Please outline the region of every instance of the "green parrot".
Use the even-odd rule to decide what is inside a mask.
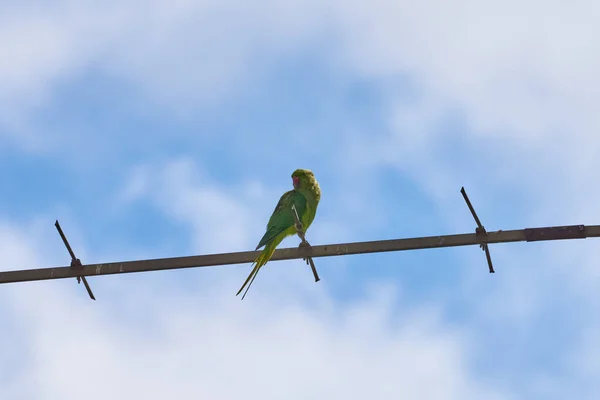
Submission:
[[[296,169],[291,176],[294,189],[287,192],[282,195],[268,222],[266,232],[258,244],[256,251],[263,246],[266,246],[253,263],[254,267],[246,280],[236,295],[240,294],[246,285],[248,286],[242,298],[244,298],[258,272],[271,258],[276,248],[284,238],[298,233],[294,212],[297,214],[302,226],[304,234],[314,220],[321,195],[321,191],[312,171],[305,169]]]

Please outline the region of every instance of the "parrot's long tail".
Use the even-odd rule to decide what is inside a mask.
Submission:
[[[269,261],[273,254],[277,246],[281,240],[274,240],[267,244],[261,253],[257,258],[254,263],[255,265],[251,272],[242,286],[237,293],[236,296],[240,294],[246,285],[248,285],[242,297],[242,301],[243,300],[254,280],[259,270]]]

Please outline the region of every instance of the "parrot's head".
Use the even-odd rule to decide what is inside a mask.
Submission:
[[[294,189],[298,189],[304,187],[306,188],[314,184],[315,178],[313,172],[309,170],[305,169],[298,169],[293,172],[292,177]]]

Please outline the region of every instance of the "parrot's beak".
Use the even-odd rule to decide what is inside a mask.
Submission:
[[[296,177],[291,178],[293,179],[293,184],[294,188],[297,188],[299,185],[299,179],[300,178]]]

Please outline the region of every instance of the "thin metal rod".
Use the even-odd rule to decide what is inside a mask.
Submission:
[[[479,228],[483,228],[483,226],[480,221],[468,197],[464,188],[465,187],[461,187],[461,194],[462,194],[465,201],[477,224]]]
[[[292,205],[292,209],[294,213],[295,222],[298,236],[300,237],[301,241],[300,247],[304,247],[310,250],[311,246],[308,242],[305,237],[305,233],[302,222],[301,222],[298,214],[295,205]],[[310,265],[315,281],[316,282],[320,281],[313,259],[309,256],[304,259],[308,265]]]
[[[483,236],[487,236],[487,232],[478,217],[465,191],[464,187],[461,187],[461,193],[471,213],[475,220],[478,227],[476,230],[476,234]],[[493,265],[489,248],[487,244],[483,242],[480,246],[485,253],[489,271],[489,273],[495,273]]]
[[[533,239],[539,241],[573,239],[591,237],[600,237],[600,225],[565,226],[488,232],[487,238],[473,233],[398,239],[312,246],[310,256],[314,258],[358,254],[463,246],[529,241]],[[6,283],[71,278],[79,276],[92,276],[189,268],[249,263],[253,262],[260,253],[258,250],[242,252],[130,261],[83,265],[81,269],[75,270],[68,266],[0,272],[0,283]],[[305,248],[294,247],[275,250],[271,261],[306,258],[308,255]],[[551,228],[554,235],[539,235],[537,231],[549,232]],[[561,236],[555,233],[562,232]]]
[[[485,252],[486,257],[489,269],[489,273],[495,273],[495,272],[491,258],[491,257],[488,244],[483,244],[483,249]]]
[[[308,257],[308,260],[307,260],[310,264],[311,270],[312,270],[315,281],[316,282],[320,281],[320,278],[318,274],[313,260],[312,257]]]
[[[59,223],[57,219],[55,222],[55,226],[58,231],[59,235],[61,236],[62,240],[68,251],[70,255],[72,260],[77,260],[77,259],[66,237],[63,232]]]
[[[82,276],[81,278],[83,282],[87,292],[89,296],[92,300],[96,300],[96,299],[85,277],[86,276]]]
[[[70,267],[78,269],[82,268],[82,264],[80,260],[76,257],[68,241],[61,228],[58,220],[55,221],[55,226],[59,233],[61,237],[63,242],[67,249],[72,259]],[[85,277],[86,276],[77,275],[77,281],[79,284],[82,280],[89,296],[92,300],[96,300],[94,295]]]

